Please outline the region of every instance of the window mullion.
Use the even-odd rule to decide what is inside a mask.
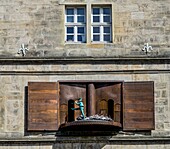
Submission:
[[[77,23],[77,10],[78,9],[74,8],[74,23]]]
[[[112,38],[111,39],[111,35],[112,29],[110,25],[110,34],[109,32],[110,38],[110,42]]]
[[[74,29],[74,42],[77,42],[77,26],[75,26]]]
[[[91,26],[91,41],[93,41],[93,26]]]
[[[76,26],[77,22],[77,8],[74,8],[74,24],[75,22],[74,31],[74,42],[77,42],[77,24]]]
[[[103,38],[104,35],[103,34],[104,30],[103,32],[103,27],[104,26],[100,25],[100,41],[104,41]]]
[[[104,9],[100,8],[100,23],[103,23],[103,10]]]
[[[103,25],[101,23],[103,23],[103,8],[100,8],[100,37],[100,41],[103,41]]]

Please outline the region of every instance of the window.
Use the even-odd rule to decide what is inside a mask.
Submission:
[[[118,126],[116,125],[120,123],[119,128],[125,131],[146,131],[154,129],[154,85],[152,81],[138,82],[126,82],[102,81],[104,82],[96,81],[87,82],[85,81],[73,81],[63,82],[28,82],[28,122],[27,131],[54,131],[58,130],[61,125],[66,124],[72,123],[81,114],[79,110],[71,111],[74,106],[74,100],[82,97],[84,105],[84,113],[86,113],[86,116],[92,116],[96,114],[103,115],[111,117],[114,121],[113,126]]]
[[[73,108],[74,108],[74,100],[69,100],[68,103],[67,109],[68,107],[67,111],[68,109],[68,120],[67,121],[69,122],[74,121],[74,111],[70,109]]]
[[[94,6],[93,8],[92,6],[92,19],[91,17],[92,21],[91,30],[92,30],[91,34],[91,38],[92,42],[106,42],[108,43],[112,41],[112,29],[111,25],[112,27],[111,11],[111,7],[98,7]]]
[[[85,7],[66,7],[65,14],[65,34],[66,32],[65,41],[68,42],[78,42],[82,43],[86,42],[86,18]]]
[[[91,16],[90,21],[91,19],[91,25],[86,18],[86,7],[84,6],[66,6],[65,11],[65,42],[68,43],[83,43],[88,42],[86,32],[87,34],[87,30],[89,30],[89,34],[91,34],[91,42],[94,43],[111,43],[112,41],[112,9],[110,5],[104,6],[92,5],[91,10]],[[91,26],[91,32],[90,29],[89,29]],[[87,24],[88,22],[88,26]]]

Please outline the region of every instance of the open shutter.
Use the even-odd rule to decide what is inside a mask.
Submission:
[[[59,105],[59,90],[58,83],[54,82],[29,82],[28,85],[28,130],[31,131],[45,131],[43,130],[49,131],[53,131],[58,129],[59,123],[58,113]]]
[[[123,130],[150,130],[154,129],[154,83],[149,81],[147,82],[128,82],[124,83],[124,89],[123,108]]]

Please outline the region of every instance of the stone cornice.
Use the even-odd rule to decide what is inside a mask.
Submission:
[[[0,64],[12,64],[10,65],[17,64],[36,64],[34,65],[43,64],[72,64],[76,63],[81,64],[87,64],[85,63],[92,64],[98,64],[116,63],[120,62],[125,63],[161,63],[170,63],[170,57],[60,57],[62,58],[58,57],[57,58],[53,57],[40,58],[36,57],[37,58],[31,58],[24,57],[20,58],[0,58]]]
[[[102,71],[104,70],[99,71],[95,71],[91,70],[87,71],[88,70],[80,71],[27,71],[29,70],[21,71],[15,71],[17,70],[13,71],[12,70],[10,71],[0,71],[0,75],[93,75],[98,74],[102,75],[107,74],[159,74],[164,73],[162,74],[170,73],[170,69],[165,70],[161,69],[153,70],[149,69],[151,70],[114,70]]]
[[[111,137],[107,136],[108,137],[104,136],[88,137],[72,137],[74,136],[68,137],[70,136],[64,137],[55,137],[55,136],[47,137],[41,136],[43,137],[33,137],[29,136],[31,137],[14,138],[0,138],[0,142],[7,143],[17,143],[26,142],[24,143],[35,142],[33,143],[37,142],[42,143],[44,142],[49,143],[72,143],[81,142],[85,143],[94,142],[99,142],[108,143],[108,144],[117,142],[122,142],[126,141],[126,142],[130,141],[131,142],[136,142],[136,140],[139,144],[139,140],[141,142],[148,142],[148,144],[153,142],[154,141],[160,141],[160,142],[164,141],[164,142],[168,141],[168,142],[170,141],[170,137],[163,137],[143,136],[124,136],[120,137],[114,136]]]

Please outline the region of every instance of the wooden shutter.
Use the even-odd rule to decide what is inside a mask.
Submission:
[[[124,89],[123,108],[123,130],[150,130],[154,129],[154,84],[155,83],[147,81],[149,82],[128,82],[124,83]]]
[[[54,82],[29,82],[28,85],[28,130],[31,131],[45,131],[43,130],[49,131],[56,130],[58,129],[59,121],[58,115],[59,103],[59,90],[58,83]]]

